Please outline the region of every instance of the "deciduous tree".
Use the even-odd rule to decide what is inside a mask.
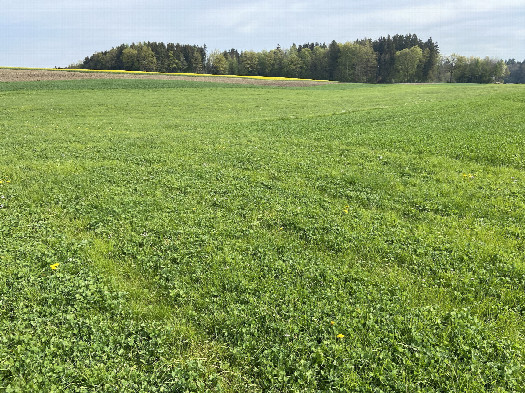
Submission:
[[[227,74],[228,70],[228,63],[226,59],[222,53],[218,51],[213,51],[208,57],[209,71],[213,74],[222,75]]]
[[[414,45],[413,47],[396,52],[395,59],[395,68],[398,80],[398,81],[403,82],[414,82],[417,80],[415,78],[418,67],[423,59],[423,53],[420,47]]]
[[[131,47],[127,47],[129,48],[124,49],[122,53],[122,59],[123,65],[125,70],[129,70],[131,71],[138,70],[137,51],[137,50]]]
[[[246,51],[241,53],[239,60],[239,70],[241,75],[257,75],[258,65],[258,59],[257,54],[253,51]]]

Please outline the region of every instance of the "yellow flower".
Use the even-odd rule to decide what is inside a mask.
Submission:
[[[331,325],[335,325],[335,322],[333,321],[330,322]]]
[[[341,339],[345,337],[344,336],[343,334],[339,334],[338,333],[337,338]]]
[[[59,263],[54,263],[56,264],[51,264],[50,267],[52,270],[56,270],[59,265]]]

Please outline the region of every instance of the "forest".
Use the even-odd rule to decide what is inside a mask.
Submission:
[[[157,42],[144,42],[120,45],[109,50],[95,53],[77,64],[68,67],[101,70],[114,70],[145,71],[167,73],[205,73],[221,75],[245,75],[274,76],[359,83],[415,83],[436,82],[479,83],[525,83],[525,62],[507,61],[489,58],[467,57],[459,55],[441,56],[438,45],[429,37],[425,42],[414,34],[396,35],[373,40],[366,38],[351,42],[339,43],[334,40],[330,44],[320,43],[307,43],[282,49],[279,44],[275,49],[257,52],[249,50],[240,52],[236,49],[207,52],[206,46]]]

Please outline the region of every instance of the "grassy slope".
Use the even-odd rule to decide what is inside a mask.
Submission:
[[[525,224],[525,90],[520,86],[462,86],[458,85],[396,86],[337,85],[289,89],[162,81],[111,81],[92,81],[0,84],[0,204],[0,332],[0,387],[30,390],[169,391],[242,391],[352,391],[381,389],[385,391],[465,391],[520,390],[524,384]]]

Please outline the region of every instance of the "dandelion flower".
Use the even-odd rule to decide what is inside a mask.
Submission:
[[[59,264],[60,263],[54,263],[56,264],[51,264],[50,267],[52,270],[56,270],[58,268]]]
[[[340,333],[340,334],[337,335],[337,338],[341,339],[344,338],[344,335]]]
[[[330,322],[331,325],[335,325],[335,322],[333,321]]]

